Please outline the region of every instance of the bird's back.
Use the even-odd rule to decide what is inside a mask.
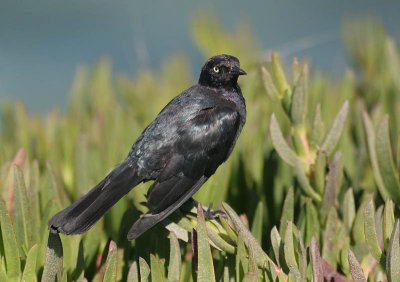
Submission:
[[[233,147],[245,122],[245,107],[244,100],[239,89],[229,96],[223,95],[223,92],[218,92],[214,89],[206,87],[196,84],[171,100],[162,110],[153,122],[150,123],[133,145],[128,156],[133,165],[137,165],[139,170],[139,175],[141,172],[144,181],[156,179],[160,172],[168,161],[171,156],[178,141],[181,136],[182,129],[188,126],[189,122],[206,109],[217,108],[225,108],[238,113],[240,120],[238,129],[229,147]],[[227,153],[226,158],[230,154],[231,148]]]

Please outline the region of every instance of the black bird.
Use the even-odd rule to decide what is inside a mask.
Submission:
[[[245,71],[240,68],[239,60],[235,57],[228,55],[218,55],[209,59],[202,68],[198,84],[191,87],[170,101],[154,120],[146,128],[133,145],[127,157],[117,167],[89,192],[70,206],[53,216],[48,223],[50,231],[54,233],[79,234],[86,232],[121,198],[139,183],[154,180],[147,194],[147,206],[149,210],[137,220],[128,233],[128,239],[133,240],[165,218],[190,199],[194,194],[229,156],[245,123],[246,117],[245,101],[237,83],[239,75],[246,75]]]

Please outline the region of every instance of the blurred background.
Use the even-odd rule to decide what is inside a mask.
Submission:
[[[333,77],[337,77],[344,72],[348,64],[342,38],[343,24],[346,20],[369,15],[379,19],[394,38],[399,38],[400,18],[398,14],[400,10],[400,2],[395,0],[382,2],[373,0],[341,1],[288,1],[258,0],[249,2],[245,1],[163,1],[107,1],[103,0],[89,1],[20,1],[2,0],[0,11],[0,103],[9,98],[22,100],[29,112],[35,111],[48,112],[57,104],[64,110],[74,76],[78,66],[82,64],[92,66],[105,56],[111,59],[113,74],[124,73],[130,77],[135,76],[144,69],[158,70],[164,60],[172,55],[184,54],[191,63],[189,68],[191,80],[196,80],[205,57],[195,42],[201,32],[198,28],[200,18],[211,18],[229,32],[249,30],[258,43],[259,58],[268,58],[271,50],[277,50],[281,56],[290,62],[292,57],[307,58],[312,62],[312,68],[328,73]]]

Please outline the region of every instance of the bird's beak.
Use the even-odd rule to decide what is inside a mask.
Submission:
[[[240,75],[246,75],[247,73],[242,69],[236,65],[234,65],[231,70],[232,70],[233,73]]]

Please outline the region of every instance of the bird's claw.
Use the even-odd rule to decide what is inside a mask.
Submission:
[[[227,217],[226,213],[218,209],[219,210],[212,210],[212,207],[213,203],[210,203],[209,208],[208,206],[207,210],[203,210],[205,218],[206,219],[214,219],[218,217],[220,215],[225,219],[227,219]]]

